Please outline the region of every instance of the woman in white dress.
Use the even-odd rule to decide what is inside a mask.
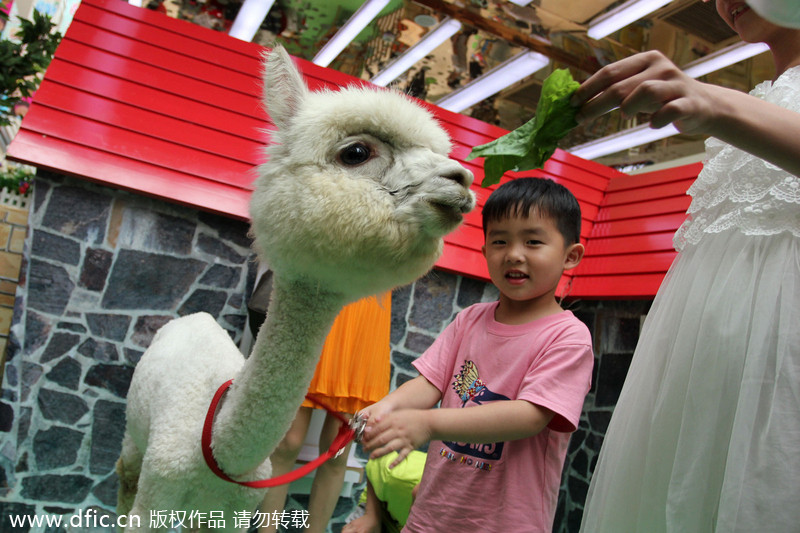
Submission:
[[[680,131],[709,134],[705,167],[689,191],[693,199],[685,222],[674,237],[678,255],[656,297],[645,325],[595,469],[584,513],[582,531],[620,533],[787,532],[800,530],[800,178],[800,31],[768,23],[741,0],[715,0],[719,14],[745,41],[768,43],[776,66],[776,80],[763,82],[747,94],[693,80],[657,52],[639,54],[603,68],[584,83],[573,98],[582,121],[592,119],[618,106],[627,114],[650,112],[654,128],[673,122]]]

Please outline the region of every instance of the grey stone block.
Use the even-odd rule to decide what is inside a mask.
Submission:
[[[112,268],[108,286],[102,301],[103,308],[117,310],[167,310],[174,309],[205,267],[203,262],[195,259],[175,257],[133,250],[121,250]]]

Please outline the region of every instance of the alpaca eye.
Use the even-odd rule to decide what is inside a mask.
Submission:
[[[371,151],[369,147],[362,143],[355,143],[344,148],[339,155],[339,159],[344,165],[353,166],[361,164],[367,161],[371,155]]]

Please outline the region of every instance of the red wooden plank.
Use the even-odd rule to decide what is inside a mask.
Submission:
[[[480,208],[476,207],[470,212],[464,215],[464,224],[473,226],[479,229],[482,228],[482,213]]]
[[[465,160],[474,147],[484,144],[493,140],[484,134],[460,127],[452,123],[444,121],[439,117],[440,123],[454,141],[455,147]],[[483,158],[479,158],[476,160],[482,164]]]
[[[217,106],[223,106],[229,110],[249,116],[265,116],[257,91],[243,93],[222,85],[210,83],[156,67],[141,61],[136,61],[73,41],[62,41],[52,65],[64,60],[89,69],[103,73],[161,91]]]
[[[611,206],[623,204],[637,203],[645,200],[666,198],[674,196],[677,197],[684,197],[686,192],[693,182],[695,178],[691,178],[642,188],[632,189],[614,192],[609,192],[606,197],[605,206]]]
[[[149,164],[108,154],[52,137],[38,135],[21,129],[9,147],[8,158],[22,163],[31,164],[43,169],[81,178],[176,203],[242,220],[248,220],[250,191],[225,184],[201,179],[167,169],[158,169]],[[44,151],[47,158],[41,157]]]
[[[471,132],[485,136],[486,140],[478,144],[490,141],[506,134],[509,131],[499,127],[462,114],[449,111],[426,102],[421,102],[423,106],[427,107],[440,121]]]
[[[446,272],[463,275],[488,282],[490,281],[485,259],[479,251],[472,250],[452,245],[445,247],[442,255],[436,263],[435,267]]]
[[[337,71],[317,65],[305,59],[293,56],[293,60],[305,79],[307,85],[313,92],[322,89],[328,89],[337,90],[341,87],[354,86],[370,86],[378,90],[390,90],[385,88],[372,85],[368,81]],[[263,50],[268,51],[265,47]]]
[[[589,206],[581,205],[582,220],[581,221],[581,233],[580,231],[581,238],[589,239],[591,235],[597,213],[595,208]]]
[[[70,40],[74,40],[95,48],[105,50],[119,56],[144,63],[191,78],[226,87],[248,94],[258,96],[260,84],[256,68],[250,73],[244,73],[216,64],[209,63],[193,57],[181,54],[162,48],[85,24],[79,20],[73,20],[69,28]]]
[[[231,135],[226,132],[195,124],[138,107],[131,106],[117,101],[92,95],[61,85],[50,83],[43,87],[37,97],[39,103],[85,119],[134,132],[155,139],[162,140],[192,149],[229,158],[250,166],[257,164],[262,160],[263,145],[247,138]],[[58,122],[53,123],[65,128],[74,126],[68,121],[62,124]],[[53,132],[57,136],[63,136],[65,132]]]
[[[444,238],[446,243],[477,251],[480,253],[481,246],[483,245],[483,233],[481,228],[466,224],[462,224],[461,226]]]
[[[204,126],[249,139],[264,139],[261,129],[268,126],[266,113],[261,111],[255,116],[249,116],[180,95],[170,93],[104,73],[87,69],[75,64],[60,60],[49,67],[47,73],[48,83],[56,83],[161,114]],[[251,102],[252,107],[262,109],[259,104]]]
[[[648,274],[613,276],[587,276],[576,277],[573,282],[573,289],[569,298],[596,299],[652,299],[657,292],[664,278],[662,273]]]
[[[590,160],[586,160],[560,149],[557,148],[552,158],[573,165],[578,166],[598,175],[603,176],[609,179],[625,176],[626,175],[612,168]]]
[[[104,152],[130,158],[142,162],[223,183],[244,188],[248,187],[252,180],[253,166],[216,154],[203,152],[176,144],[72,115],[44,106],[32,106],[26,117],[26,130],[51,137],[59,138],[91,148],[95,148]]]
[[[674,213],[685,213],[692,199],[688,196],[684,196],[661,198],[630,204],[625,204],[601,208],[596,218],[597,222],[613,221],[626,219],[632,224],[636,224],[636,219],[641,218],[646,218],[656,215]]]
[[[564,179],[573,182],[582,184],[595,189],[603,195],[608,187],[609,178],[594,171],[593,169],[578,163],[574,158],[569,162],[559,159],[555,154],[544,164],[544,171],[553,175],[560,176]],[[567,155],[566,152],[556,152],[560,155]]]
[[[204,40],[198,39],[160,27],[144,25],[139,21],[126,18],[118,14],[88,5],[76,19],[81,22],[106,32],[136,39],[137,41],[192,58],[198,58],[203,62],[209,65],[225,65],[226,68],[241,72],[257,72],[259,61],[258,56],[240,53],[228,47],[218,46],[211,44]],[[74,34],[69,38],[77,38]]]
[[[679,213],[675,214],[659,215],[647,218],[637,219],[637,224],[633,225],[629,224],[627,220],[611,222],[599,222],[594,224],[591,238],[594,239],[604,237],[609,237],[674,231],[682,224],[685,219],[685,214]]]
[[[599,275],[622,274],[665,273],[669,268],[677,252],[657,252],[634,254],[594,256],[584,257],[577,272],[578,277]]]
[[[232,38],[225,33],[211,30],[184,20],[172,18],[152,10],[136,7],[124,1],[116,0],[82,0],[81,6],[90,5],[139,22],[142,26],[153,26],[167,29],[180,36],[188,36],[204,42],[215,44],[219,46],[236,50],[242,53],[257,53],[261,47],[254,43]],[[77,11],[75,16],[81,16]]]
[[[681,181],[687,179],[695,179],[702,169],[703,163],[694,163],[692,164],[679,166],[646,173],[631,175],[622,174],[618,177],[609,181],[608,192],[613,192],[621,190],[641,188],[673,181]]]
[[[619,237],[599,238],[592,235],[586,247],[586,257],[594,257],[604,255],[612,255],[638,253],[645,252],[674,251],[673,241],[674,231],[665,231],[667,232],[651,233]]]

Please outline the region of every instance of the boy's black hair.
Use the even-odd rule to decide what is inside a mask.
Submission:
[[[540,216],[546,216],[552,219],[562,235],[567,246],[579,242],[581,226],[581,213],[579,204],[573,194],[565,187],[549,179],[541,178],[518,178],[505,183],[493,192],[486,201],[482,211],[484,233],[485,237],[488,223],[506,219],[514,216],[527,215],[534,209]]]

